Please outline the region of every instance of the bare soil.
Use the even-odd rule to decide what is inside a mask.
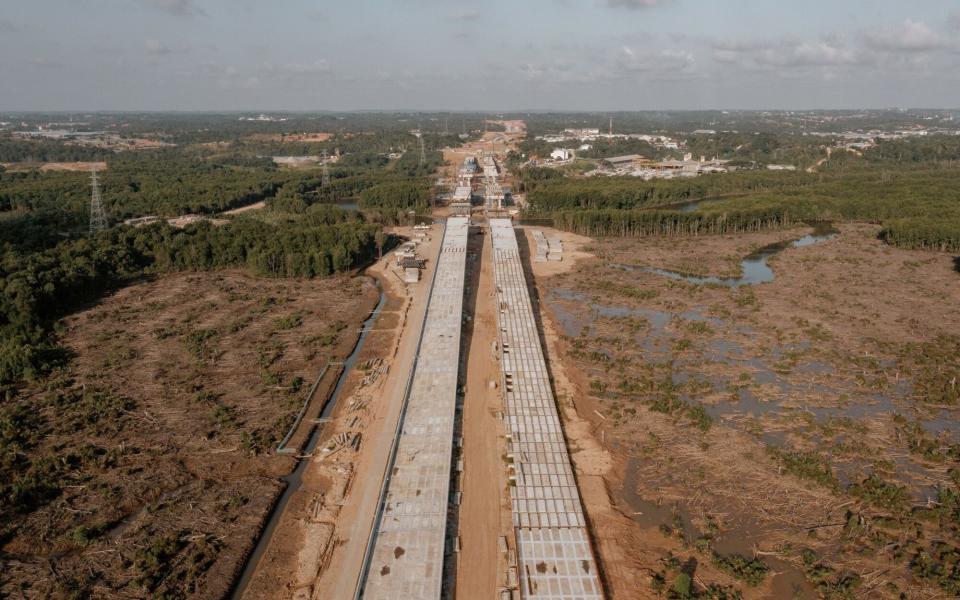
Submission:
[[[266,280],[235,271],[169,275],[123,288],[92,307],[65,319],[63,342],[73,355],[65,371],[26,391],[15,401],[34,415],[37,434],[23,450],[35,465],[60,465],[46,469],[53,490],[2,525],[3,554],[0,569],[0,596],[131,598],[136,597],[223,598],[281,487],[277,479],[291,468],[292,460],[272,453],[325,363],[344,357],[358,336],[357,327],[377,300],[370,279],[344,277],[326,280]]]
[[[440,229],[435,227],[417,251],[428,260],[420,283],[405,285],[391,253],[370,267],[366,272],[380,281],[386,301],[361,350],[356,368],[349,372],[331,421],[325,424],[321,439],[306,470],[301,488],[289,505],[274,534],[274,538],[245,594],[244,599],[277,598],[351,598],[356,587],[376,509],[389,451],[395,433],[404,390],[414,357],[434,266],[441,241]],[[396,228],[393,232],[412,238],[412,228]]]
[[[899,250],[878,242],[874,225],[844,225],[838,237],[808,247],[787,249],[770,260],[776,280],[755,286],[694,285],[642,270],[645,266],[720,277],[739,276],[740,260],[762,245],[803,236],[809,229],[716,237],[593,240],[547,231],[565,237],[565,262],[532,264],[544,305],[548,349],[561,402],[569,401],[566,427],[608,588],[614,598],[656,597],[658,586],[668,587],[683,572],[690,575],[699,594],[716,585],[740,590],[745,598],[792,597],[949,597],[938,578],[910,568],[935,538],[956,546],[956,522],[932,512],[938,489],[954,489],[950,470],[957,452],[957,407],[931,392],[949,388],[948,374],[958,367],[949,340],[960,335],[960,285],[949,255]],[[770,571],[750,585],[742,569],[730,568],[730,557],[762,561]]]
[[[455,597],[466,600],[492,598],[507,586],[507,555],[500,551],[498,537],[504,537],[509,548],[515,548],[510,500],[507,482],[505,430],[502,419],[498,418],[504,409],[499,389],[500,369],[496,348],[497,332],[493,270],[492,243],[488,235],[473,235],[471,239],[470,253],[480,262],[471,259],[467,266],[472,274],[479,265],[479,272],[468,279],[467,307],[472,321],[465,327],[466,353],[466,375],[462,419],[462,457],[464,466],[460,481],[462,501],[458,509],[457,533],[460,540],[460,550],[457,554]]]
[[[260,201],[252,204],[229,210],[223,212],[222,215],[235,215],[244,213],[249,211],[258,210],[262,209],[266,207],[266,201]]]
[[[0,163],[4,167],[10,171],[34,170],[47,171],[93,171],[91,170],[103,171],[107,169],[107,162],[17,162],[15,163]]]

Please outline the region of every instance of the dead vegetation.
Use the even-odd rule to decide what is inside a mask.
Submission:
[[[958,515],[928,517],[929,506],[956,506],[955,453],[959,451],[955,387],[958,359],[953,350],[960,336],[960,288],[949,256],[893,249],[880,243],[871,226],[845,226],[838,238],[812,246],[787,250],[769,261],[777,277],[773,283],[735,288],[684,283],[641,270],[647,266],[723,277],[738,276],[739,260],[762,245],[803,235],[805,231],[681,239],[603,240],[589,245],[596,258],[580,262],[576,269],[539,280],[546,312],[558,334],[567,369],[579,392],[575,395],[578,411],[613,453],[618,467],[606,476],[617,506],[634,522],[620,536],[636,541],[638,563],[614,577],[649,581],[651,593],[680,597],[723,597],[722,590],[734,585],[744,597],[927,597],[950,595],[957,584]],[[753,562],[756,558],[771,567],[768,575]]]
[[[376,290],[363,278],[302,281],[259,279],[237,272],[174,275],[130,286],[66,320],[62,339],[73,356],[67,369],[23,392],[5,405],[2,429],[4,484],[0,594],[28,597],[112,597],[215,598],[225,594],[279,489],[278,477],[290,469],[292,459],[272,455],[273,448],[289,426],[312,382],[328,360],[340,360],[354,344],[358,325],[376,302]]]

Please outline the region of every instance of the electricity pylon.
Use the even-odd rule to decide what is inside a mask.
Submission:
[[[91,234],[107,229],[108,226],[107,219],[98,183],[97,172],[95,168],[92,172],[92,192],[90,210],[90,221],[89,225]]]
[[[323,150],[322,165],[322,176],[321,187],[326,188],[330,186],[330,176],[328,162],[328,157],[326,149]]]

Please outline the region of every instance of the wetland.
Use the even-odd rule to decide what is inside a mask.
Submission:
[[[891,248],[877,239],[877,226],[844,224],[832,230],[804,228],[729,236],[585,240],[580,250],[591,255],[571,270],[537,278],[545,312],[560,336],[562,360],[575,381],[577,412],[588,419],[617,464],[606,484],[620,511],[630,519],[638,545],[653,549],[636,567],[647,572],[653,589],[666,589],[683,572],[706,594],[725,588],[745,597],[946,597],[956,593],[958,526],[958,376],[960,369],[960,282],[950,256]]]

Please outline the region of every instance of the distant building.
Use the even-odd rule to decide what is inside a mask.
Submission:
[[[562,148],[557,148],[552,151],[550,155],[552,159],[557,160],[570,160],[574,158],[574,152],[572,149]]]
[[[626,167],[641,163],[647,160],[644,156],[636,154],[609,157],[602,160],[613,167]]]
[[[582,138],[598,136],[600,132],[599,128],[582,128],[580,129],[567,129],[563,131],[563,133],[577,138]]]
[[[767,169],[773,171],[795,171],[797,166],[793,165],[771,164],[767,164]]]

